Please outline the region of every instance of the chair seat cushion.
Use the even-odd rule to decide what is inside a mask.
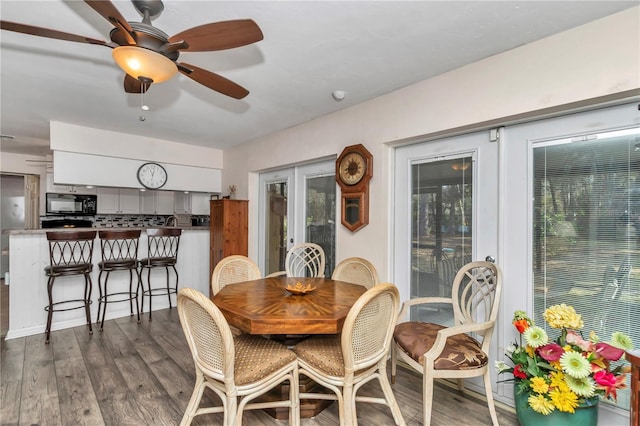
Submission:
[[[448,338],[442,353],[434,362],[434,369],[439,370],[456,370],[473,369],[481,367],[488,363],[488,356],[482,350],[479,342],[467,334],[459,334]],[[430,350],[435,342],[438,331],[447,327],[438,324],[418,322],[405,322],[397,325],[394,331],[394,339],[403,351],[420,364],[424,363],[424,354]]]
[[[137,260],[133,259],[114,259],[112,260],[108,260],[103,262],[99,262],[98,266],[100,270],[122,269],[135,269],[137,266]]]
[[[235,364],[234,379],[237,386],[241,386],[250,383],[255,382],[277,371],[286,365],[296,360],[296,356],[294,352],[290,350],[285,346],[275,341],[266,339],[257,335],[242,334],[234,337],[235,353]]]
[[[307,339],[299,343],[294,347],[294,351],[300,360],[302,360],[314,368],[329,376],[340,377],[344,377],[344,361],[342,353],[340,335],[318,335]]]
[[[90,273],[94,266],[90,263],[75,263],[77,264],[59,265],[50,265],[45,267],[45,275],[69,275]]]
[[[176,258],[172,257],[159,257],[157,258],[146,258],[139,261],[141,267],[157,267],[170,266],[176,264]]]

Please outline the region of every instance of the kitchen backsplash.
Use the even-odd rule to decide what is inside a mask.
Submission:
[[[131,215],[114,214],[110,215],[98,215],[90,217],[84,216],[65,216],[63,217],[41,216],[41,222],[54,219],[78,219],[89,220],[93,222],[93,226],[97,228],[130,227],[150,227],[163,226],[167,224],[168,219],[172,217],[171,215]],[[198,226],[209,226],[209,215],[191,215],[192,220],[196,221]]]

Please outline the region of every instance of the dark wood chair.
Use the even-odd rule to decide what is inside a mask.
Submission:
[[[100,230],[99,233],[102,261],[98,263],[99,271],[98,281],[99,295],[98,316],[96,322],[100,324],[100,331],[102,331],[106,314],[107,304],[129,301],[131,315],[133,315],[133,301],[135,300],[137,319],[140,323],[140,308],[138,300],[140,281],[138,270],[138,251],[140,230]],[[109,293],[107,285],[110,273],[116,271],[129,271],[129,291],[120,291]],[[134,288],[134,270],[135,272],[135,291]],[[106,273],[103,280],[103,273]]]
[[[177,294],[179,277],[175,266],[177,262],[179,243],[182,229],[178,228],[147,229],[148,243],[147,257],[139,261],[141,283],[143,283],[142,276],[144,270],[147,270],[147,288],[142,284],[142,304],[141,312],[144,312],[144,304],[145,296],[149,296],[149,320],[152,320],[152,300],[153,296],[167,295],[169,300],[169,308],[172,309],[171,295]],[[162,267],[166,273],[166,286],[153,288],[151,285],[151,271]],[[171,287],[169,269],[172,268],[175,274],[175,285]]]
[[[45,273],[48,277],[47,288],[49,304],[44,308],[47,313],[46,338],[45,342],[49,344],[53,312],[67,311],[84,308],[89,329],[89,334],[93,333],[91,322],[91,314],[90,310],[92,287],[91,273],[93,269],[92,259],[93,245],[96,235],[96,231],[56,231],[46,233],[49,247],[50,264],[45,269]],[[82,298],[53,301],[53,287],[57,277],[78,276],[84,276],[84,293]]]

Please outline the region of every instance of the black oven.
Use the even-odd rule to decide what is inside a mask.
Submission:
[[[46,193],[46,215],[57,215],[92,216],[96,215],[97,209],[97,195],[73,194]]]

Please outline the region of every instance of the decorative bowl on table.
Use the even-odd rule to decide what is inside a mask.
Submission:
[[[289,284],[285,287],[285,291],[286,290],[292,294],[297,295],[304,295],[313,291],[316,290],[316,287],[309,284],[305,285],[299,282],[298,282],[293,285]]]

